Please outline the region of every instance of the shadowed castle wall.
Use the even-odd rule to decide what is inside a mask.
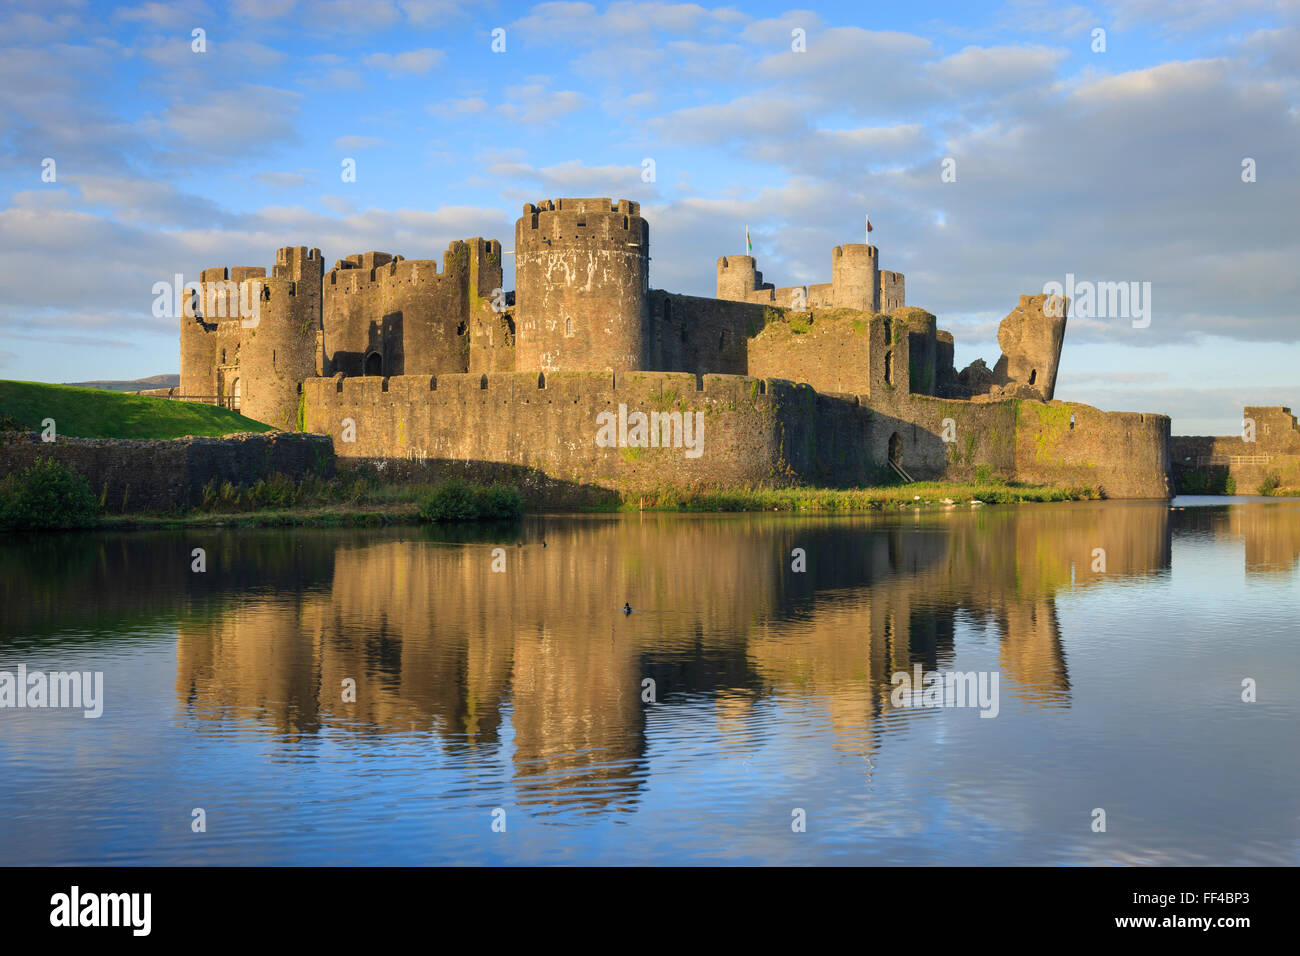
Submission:
[[[441,274],[435,260],[410,260],[380,252],[356,254],[338,262],[324,280],[324,311],[326,371],[350,376],[457,373],[470,369],[471,320],[490,310],[493,292],[501,287],[501,252],[499,242],[476,238],[452,243],[445,252]]]
[[[767,309],[760,305],[668,293],[660,289],[649,292],[650,333],[647,344],[647,366],[650,370],[749,375],[762,378],[767,374],[753,371],[749,350],[752,336],[762,329]],[[791,374],[774,377],[792,378]]]

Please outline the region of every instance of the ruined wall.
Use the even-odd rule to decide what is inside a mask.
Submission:
[[[250,316],[255,305],[256,294],[251,286],[243,286],[245,280],[265,277],[266,269],[259,267],[215,267],[201,271],[197,288],[183,296],[180,323],[180,394],[200,398],[226,398],[231,392],[222,388],[238,376],[229,374],[242,341],[239,321],[241,313]]]
[[[516,226],[516,368],[521,371],[592,370],[633,370],[646,368],[644,339],[648,318],[649,229],[639,212],[639,204],[622,199],[615,205],[607,198],[565,198],[525,206]]]
[[[682,373],[524,372],[511,374],[312,379],[305,383],[307,429],[332,435],[339,455],[363,458],[408,458],[426,461],[504,463],[564,482],[635,492],[665,487],[749,487],[807,481],[835,484],[857,481],[869,467],[865,454],[865,416],[856,399],[819,396],[810,388],[737,376],[705,375],[699,388],[695,375]],[[600,447],[598,413],[621,411],[703,413],[703,437],[699,457],[687,456],[685,447]],[[344,441],[343,419],[355,421],[355,442]]]
[[[1216,493],[1257,494],[1267,479],[1277,481],[1276,491],[1300,490],[1300,426],[1289,408],[1281,406],[1246,406],[1243,411],[1243,429],[1241,434],[1230,436],[1174,436],[1171,440],[1172,469],[1177,487],[1182,493]],[[1246,441],[1247,434],[1253,434],[1253,441]]]
[[[815,309],[808,313],[782,312],[748,343],[748,374],[758,377],[782,378],[807,383],[820,392],[844,392],[870,396],[871,339],[870,332],[872,317],[865,314],[828,314]]]
[[[329,439],[321,435],[278,433],[232,435],[221,438],[193,437],[169,440],[90,439],[61,437],[54,442],[42,442],[36,432],[0,432],[0,477],[28,468],[39,456],[58,460],[86,477],[94,494],[101,498],[106,512],[166,511],[189,507],[201,501],[203,487],[212,479],[247,485],[278,472],[298,480],[309,475],[332,476],[335,458]]]
[[[516,330],[512,308],[498,313],[487,302],[484,306],[474,311],[469,320],[470,332],[469,373],[514,371],[516,366],[515,342]]]
[[[213,396],[217,394],[216,383],[216,323],[206,323],[199,315],[182,315],[180,322],[180,379],[178,393],[187,396]]]
[[[469,368],[473,320],[490,310],[494,291],[501,287],[501,253],[499,241],[474,238],[451,243],[444,255],[441,273],[435,260],[410,260],[380,252],[353,255],[339,261],[324,280],[324,331],[325,371],[350,375],[430,374],[464,372]]]
[[[751,336],[763,327],[767,310],[760,305],[667,293],[661,290],[652,290],[649,295],[649,332],[646,343],[647,370],[732,374],[746,374],[750,363],[748,350]]]
[[[902,273],[882,270],[878,274],[878,292],[879,304],[878,311],[889,313],[905,306],[905,279]]]
[[[782,310],[770,314],[772,320],[748,343],[749,375],[785,378],[808,383],[821,392],[851,392],[870,399],[871,405],[889,411],[909,393],[934,394],[937,379],[938,343],[934,315],[920,309],[902,306],[891,315],[876,315],[844,309],[797,312]]]

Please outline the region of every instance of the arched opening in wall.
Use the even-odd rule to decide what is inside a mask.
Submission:
[[[383,364],[382,355],[377,352],[370,352],[366,357],[364,361],[363,374],[366,376],[381,376],[383,373]]]
[[[894,383],[893,368],[892,351],[886,351],[884,359],[884,377],[886,384],[892,385]]]
[[[507,332],[505,345],[513,346],[515,341],[516,329],[514,321],[510,315],[506,315],[505,320]]]
[[[1074,429],[1076,423],[1075,416],[1072,412],[1070,416],[1069,427],[1070,429]]]
[[[1031,385],[1035,384],[1036,378],[1036,369],[1031,369],[1031,373],[1028,382]]]
[[[903,442],[899,434],[896,432],[891,435],[888,444],[888,460],[891,465],[901,465],[903,452]]]
[[[573,334],[573,324],[571,319],[566,319],[565,324],[565,336],[570,338]]]
[[[886,344],[891,343],[892,329],[892,318],[886,317],[884,321],[884,339]]]
[[[545,389],[545,377],[544,372],[539,374],[537,384],[538,389]]]
[[[672,318],[672,309],[670,300],[665,299],[663,307],[663,319],[665,323],[670,322]]]
[[[220,353],[221,359],[221,364],[224,365],[226,364],[227,350],[223,348]]]
[[[488,377],[483,373],[480,380],[480,389],[485,391],[488,387]]]
[[[241,408],[242,390],[242,384],[241,379],[237,378],[232,382],[231,395],[231,408],[236,411]]]

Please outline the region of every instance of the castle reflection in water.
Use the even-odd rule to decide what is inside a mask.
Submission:
[[[927,670],[953,667],[957,634],[977,635],[1001,677],[1002,707],[1069,708],[1071,676],[1062,643],[1057,600],[1084,589],[1119,587],[1169,573],[1173,537],[1232,536],[1244,541],[1245,574],[1291,573],[1300,554],[1300,508],[1178,510],[1163,505],[1106,503],[844,519],[761,516],[633,516],[529,519],[521,528],[459,540],[421,529],[322,532],[195,532],[96,539],[80,567],[60,569],[61,586],[34,588],[48,603],[4,603],[5,632],[28,629],[72,599],[96,617],[131,619],[167,603],[178,624],[175,687],[178,717],[200,732],[220,732],[233,722],[295,745],[327,733],[340,747],[365,748],[393,735],[425,735],[425,747],[505,755],[521,805],[606,810],[635,800],[648,771],[648,722],[673,719],[674,708],[707,702],[708,730],[741,751],[771,727],[752,717],[771,698],[797,698],[826,712],[837,749],[872,759],[892,712],[890,676],[919,662]],[[199,576],[187,568],[190,547],[206,547],[210,570]],[[41,575],[40,553],[7,564]],[[790,569],[796,547],[807,553],[806,573]],[[506,571],[493,572],[494,548],[504,548]],[[657,704],[642,700],[646,678],[653,679]],[[356,702],[342,700],[347,679],[356,680]],[[4,590],[26,588],[20,577],[8,576]],[[1105,551],[1105,571],[1095,570],[1098,548]],[[126,574],[138,587],[113,587]]]

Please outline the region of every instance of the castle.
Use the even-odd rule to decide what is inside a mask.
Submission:
[[[269,278],[261,268],[206,269],[181,318],[181,381],[176,397],[216,401],[276,427],[330,433],[340,457],[506,465],[553,480],[632,493],[665,485],[746,486],[792,483],[851,485],[877,480],[889,469],[909,478],[963,477],[983,471],[1013,479],[1098,485],[1113,496],[1162,497],[1169,494],[1169,418],[1109,412],[1053,400],[1068,303],[1024,295],[998,331],[1003,355],[991,370],[980,360],[958,373],[953,364],[953,338],[929,312],[906,305],[904,275],[880,269],[876,246],[846,243],[832,249],[830,283],[778,288],[765,282],[752,256],[724,256],[716,261],[716,297],[687,296],[650,288],[650,229],[636,201],[565,197],[524,206],[508,253],[497,241],[473,238],[451,243],[441,264],[378,252],[350,255],[326,272],[319,249],[280,248]],[[597,415],[620,410],[706,415],[707,452],[694,460],[647,440],[606,448],[595,440]],[[503,291],[502,256],[515,255],[515,291]]]

